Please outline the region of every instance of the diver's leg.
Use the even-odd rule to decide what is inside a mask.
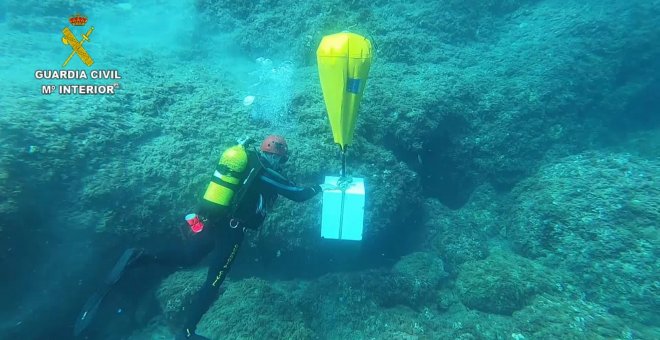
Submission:
[[[240,228],[232,229],[228,227],[216,241],[216,247],[211,255],[211,261],[206,280],[203,285],[195,295],[191,304],[187,309],[187,314],[183,332],[189,336],[193,334],[200,319],[217,297],[220,286],[225,279],[229,271],[244,237],[244,231]]]
[[[97,289],[95,293],[87,300],[76,321],[74,329],[74,335],[79,336],[89,325],[106,295],[121,278],[126,270],[154,263],[173,266],[191,266],[198,262],[214,248],[216,238],[212,230],[205,230],[194,235],[183,247],[179,246],[166,248],[155,252],[150,252],[143,249],[135,248],[130,248],[124,251],[103,282]]]

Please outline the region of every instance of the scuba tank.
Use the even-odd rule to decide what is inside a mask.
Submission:
[[[223,152],[203,196],[203,208],[202,217],[195,214],[188,214],[185,218],[189,227],[195,234],[203,230],[206,219],[210,215],[220,214],[228,217],[232,228],[237,228],[239,223],[245,222],[238,210],[249,195],[254,182],[261,174],[264,168],[256,152],[248,152],[247,148],[252,141],[250,138],[240,139],[238,144],[227,149]]]
[[[231,147],[224,151],[220,158],[215,170],[212,178],[208,185],[203,197],[207,201],[230,209],[235,194],[238,190],[244,177],[248,164],[248,155],[245,146],[247,141],[243,141],[237,145]]]

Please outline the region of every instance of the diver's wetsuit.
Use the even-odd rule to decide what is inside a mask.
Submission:
[[[206,219],[204,229],[193,236],[182,252],[180,248],[168,249],[150,254],[146,251],[133,265],[141,265],[149,263],[156,263],[174,266],[191,266],[197,263],[207,254],[211,252],[209,268],[206,280],[196,295],[191,305],[186,308],[187,314],[184,329],[188,334],[194,333],[198,322],[216,298],[219,288],[231,267],[233,261],[244,237],[245,228],[254,229],[259,228],[265,219],[267,211],[272,207],[277,197],[281,195],[294,201],[306,201],[322,191],[319,185],[308,187],[299,187],[275,171],[265,167],[263,173],[247,192],[244,200],[235,215],[240,221],[237,227],[230,226],[230,220],[222,210],[204,200],[200,208],[199,215]]]

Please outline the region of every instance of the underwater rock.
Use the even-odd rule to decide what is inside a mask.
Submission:
[[[504,245],[500,240],[500,233],[504,226],[505,217],[509,212],[505,194],[500,194],[491,185],[483,185],[476,188],[469,200],[461,209],[452,210],[433,198],[427,200],[425,210],[428,217],[427,224],[433,237],[431,242],[433,248],[443,259],[445,266],[445,270],[453,276],[457,274],[459,266],[467,261],[484,259],[490,254],[490,248],[500,248]]]
[[[392,270],[391,278],[395,278],[395,283],[392,290],[385,294],[388,298],[382,300],[384,305],[390,304],[390,301],[397,301],[402,304],[410,307],[414,309],[419,309],[424,306],[435,305],[438,300],[437,295],[441,285],[446,280],[449,275],[445,271],[443,261],[436,254],[428,252],[415,252],[401,258],[394,266]],[[399,292],[398,296],[388,296],[393,292]]]
[[[160,285],[156,293],[157,300],[158,300],[164,315],[167,320],[173,321],[173,323],[183,323],[183,311],[188,302],[203,283],[206,277],[206,269],[177,271],[166,278]]]
[[[227,289],[211,307],[201,320],[197,332],[213,339],[309,339],[316,338],[316,334],[308,328],[303,319],[303,315],[294,304],[294,299],[297,287],[295,283],[285,282],[281,284],[254,278],[248,278],[227,285]]]
[[[494,253],[484,260],[466,262],[462,265],[456,282],[456,288],[461,302],[469,308],[490,313],[509,315],[525,306],[534,295],[545,290],[549,285],[545,277],[547,273],[538,265],[529,260],[516,255],[500,253]]]
[[[423,278],[428,281],[433,285],[438,284],[442,279],[447,277],[447,274],[444,269],[444,265],[442,260],[434,254],[426,252],[417,252],[404,256],[394,265],[393,270],[395,272],[417,278]]]
[[[573,273],[579,285],[591,299],[609,307],[611,313],[648,321],[657,320],[657,278],[658,222],[660,218],[660,186],[656,183],[660,173],[660,163],[655,159],[646,160],[629,154],[616,154],[600,152],[588,152],[568,157],[542,167],[536,175],[520,183],[513,191],[516,202],[506,235],[518,253],[535,258],[548,267],[559,268]]]
[[[520,334],[527,339],[651,339],[656,337],[645,331],[632,330],[634,326],[607,312],[605,307],[579,299],[568,299],[564,297],[541,295],[536,298],[525,308],[513,314],[513,319]]]
[[[307,339],[314,338],[313,332],[307,328],[302,320],[302,316],[296,307],[295,299],[296,284],[287,282],[279,283],[252,278],[235,281],[226,281],[221,288],[222,293],[205,314],[198,325],[198,333],[213,339],[230,339],[249,338],[272,339]],[[163,311],[163,318],[151,321],[167,324],[171,329],[179,329],[183,323],[185,315],[184,309],[206,278],[206,268],[201,268],[196,270],[175,272],[163,281],[157,291],[157,298]]]

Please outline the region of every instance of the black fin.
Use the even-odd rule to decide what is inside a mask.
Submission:
[[[91,324],[92,320],[103,300],[112,287],[120,280],[126,268],[142,255],[143,250],[134,248],[130,248],[125,251],[119,259],[105,280],[104,285],[97,290],[86,302],[76,320],[74,327],[74,336],[78,336]]]

